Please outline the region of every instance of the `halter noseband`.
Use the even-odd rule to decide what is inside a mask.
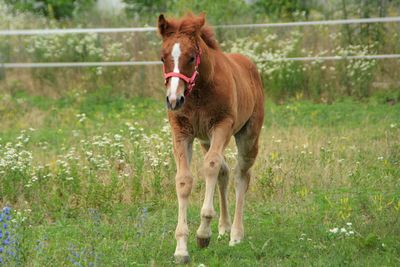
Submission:
[[[165,81],[165,86],[167,83],[169,78],[173,77],[177,77],[182,80],[187,84],[187,90],[185,90],[185,96],[188,96],[194,87],[195,85],[195,81],[197,77],[199,74],[198,70],[200,63],[200,59],[202,51],[200,47],[198,47],[198,52],[195,59],[196,61],[195,69],[191,77],[190,78],[180,73],[174,72],[173,71],[168,73],[167,74],[165,70],[165,66],[163,63],[163,74]]]

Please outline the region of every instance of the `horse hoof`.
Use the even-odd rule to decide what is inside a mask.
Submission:
[[[234,240],[230,240],[229,245],[230,246],[232,247],[237,245],[237,244],[241,243],[241,240],[240,239],[236,239]]]
[[[206,238],[203,238],[197,237],[197,244],[199,248],[205,248],[209,246],[210,240],[211,238],[210,237]]]
[[[174,255],[175,259],[175,263],[178,264],[188,264],[190,260],[190,259],[189,255]]]
[[[217,240],[220,241],[225,240],[230,237],[229,236],[229,235],[225,233],[221,234],[219,234]]]

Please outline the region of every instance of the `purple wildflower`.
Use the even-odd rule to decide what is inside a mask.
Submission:
[[[11,208],[9,207],[5,207],[4,206],[3,211],[6,215],[9,215],[11,211]]]

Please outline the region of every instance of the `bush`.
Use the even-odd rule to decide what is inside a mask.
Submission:
[[[258,13],[267,14],[274,18],[286,18],[293,19],[293,15],[297,13],[304,13],[306,18],[310,12],[310,4],[305,3],[311,1],[299,0],[260,0],[256,0],[254,6]]]
[[[40,14],[45,16],[54,18],[59,19],[72,17],[75,13],[83,11],[88,9],[94,4],[95,0],[5,0],[6,3],[10,5],[16,10],[26,12],[26,11]]]
[[[231,52],[244,54],[253,60],[257,65],[262,77],[267,95],[276,100],[281,100],[294,97],[299,99],[304,97],[317,100],[330,101],[342,95],[353,96],[357,98],[362,98],[370,95],[370,90],[374,77],[376,61],[360,59],[353,60],[321,61],[317,60],[308,62],[288,61],[279,61],[278,59],[285,58],[307,56],[314,56],[305,54],[308,37],[298,31],[291,31],[285,35],[280,36],[267,30],[263,30],[259,34],[255,34],[250,37],[241,38],[222,44]],[[327,54],[344,56],[375,54],[374,46],[364,45],[351,45],[343,48],[340,44],[340,35],[331,34],[329,42],[333,42],[332,49],[319,52],[315,56],[323,56]]]

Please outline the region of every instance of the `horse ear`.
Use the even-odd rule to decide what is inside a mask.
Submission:
[[[169,24],[167,20],[166,20],[163,14],[160,14],[158,20],[158,30],[161,36],[164,37],[166,33],[167,28],[168,30]]]
[[[205,12],[201,12],[198,17],[197,20],[197,24],[199,29],[200,29],[204,26],[205,22],[206,13]]]

